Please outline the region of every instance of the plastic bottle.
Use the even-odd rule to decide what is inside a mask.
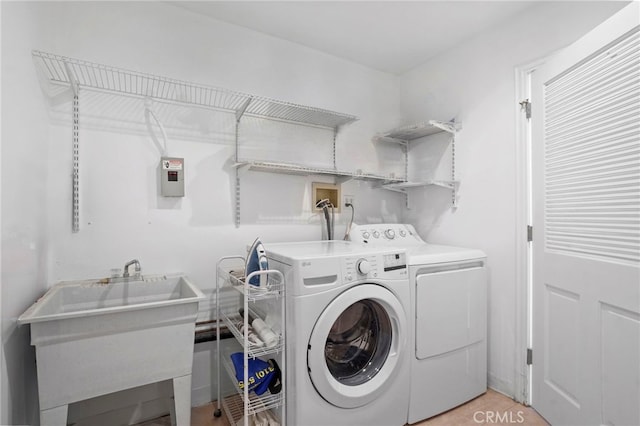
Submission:
[[[258,336],[264,343],[267,347],[271,347],[275,346],[278,342],[278,337],[274,331],[260,318],[255,318],[250,312],[248,318],[251,326]],[[244,316],[244,310],[240,309],[240,315]]]
[[[252,326],[257,334],[267,347],[271,347],[275,346],[278,342],[278,337],[272,329],[260,318],[255,318],[252,323]]]

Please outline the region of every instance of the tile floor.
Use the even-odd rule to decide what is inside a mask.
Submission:
[[[547,422],[530,407],[526,407],[495,391],[489,389],[485,394],[478,397],[461,406],[439,415],[415,424],[412,426],[462,426],[497,425],[548,426]],[[224,416],[215,419],[212,414],[215,407],[215,402],[206,405],[193,408],[192,413],[191,426],[229,426],[228,422]],[[139,426],[170,426],[170,418],[166,416],[161,418],[140,424]]]
[[[427,420],[414,424],[414,426],[476,426],[480,424],[487,425],[512,425],[535,426],[547,426],[549,425],[533,408],[525,406],[516,402],[510,398],[493,390],[489,389],[486,393],[472,400],[465,404]]]

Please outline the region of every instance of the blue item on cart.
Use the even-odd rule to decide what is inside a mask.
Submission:
[[[269,389],[271,381],[276,377],[276,367],[269,362],[256,358],[248,358],[248,375],[249,391],[253,390],[257,395],[261,395]],[[244,368],[243,364],[244,360],[244,353],[238,352],[230,355],[234,366],[236,378],[240,389],[244,389]]]
[[[260,238],[256,238],[248,252],[245,268],[245,275],[249,276],[252,272],[268,270],[268,262],[263,244],[261,243]],[[254,275],[249,281],[250,285],[266,288],[268,279],[267,274]]]

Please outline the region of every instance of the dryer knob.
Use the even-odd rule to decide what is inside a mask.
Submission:
[[[386,230],[385,229],[384,235],[389,239],[394,239],[396,235],[394,230],[390,228]]]
[[[366,275],[371,271],[371,265],[369,261],[365,259],[359,259],[356,266],[357,267],[357,271],[361,274]]]

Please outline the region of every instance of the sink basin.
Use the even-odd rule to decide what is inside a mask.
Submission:
[[[61,282],[51,288],[18,319],[19,324],[30,324],[32,345],[36,348],[40,417],[40,423],[50,425],[66,425],[68,404],[106,394],[159,381],[172,380],[174,389],[174,406],[172,410],[172,423],[181,425],[190,423],[191,372],[193,357],[195,322],[198,312],[198,303],[206,297],[185,275],[149,275],[138,278],[101,279]]]
[[[60,319],[101,315],[179,304],[185,304],[204,299],[204,294],[183,275],[154,275],[137,278],[114,278],[61,282],[53,287],[24,313],[18,320],[20,324],[30,323]]]

